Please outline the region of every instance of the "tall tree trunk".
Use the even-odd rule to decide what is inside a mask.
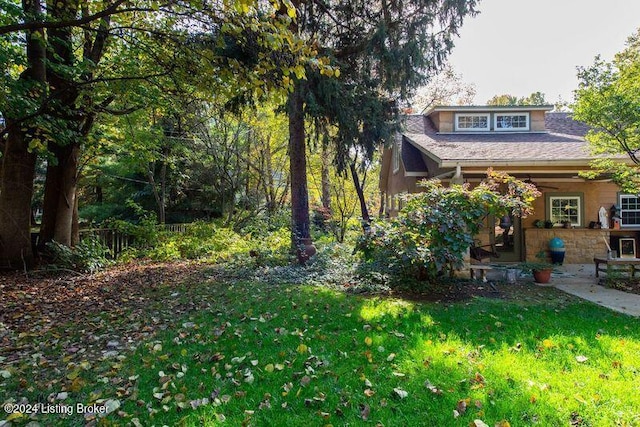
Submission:
[[[164,157],[161,169],[161,181],[160,204],[160,214],[159,218],[160,224],[165,224],[166,220],[166,208],[167,202],[166,204],[167,192],[167,161]]]
[[[289,96],[288,112],[289,118],[289,149],[291,184],[292,226],[292,237],[295,243],[298,243],[300,239],[310,239],[310,233],[308,194],[306,168],[306,150],[304,112],[304,104],[302,88],[302,82],[296,81],[293,92]]]
[[[327,144],[323,143],[322,146],[322,150],[321,154],[322,158],[321,171],[321,192],[322,204],[325,209],[329,212],[331,212],[331,199],[330,176],[330,161]]]
[[[80,115],[76,103],[80,93],[73,79],[56,66],[70,67],[75,64],[72,39],[72,31],[70,27],[50,29],[48,35],[50,47],[48,60],[50,66],[48,76],[54,115],[61,115],[68,135],[65,141],[56,140],[49,143],[48,148],[56,160],[48,163],[43,208],[43,216],[39,244],[42,246],[53,240],[66,246],[71,246],[78,171],[78,160],[81,140],[87,135],[93,119]],[[51,0],[47,2],[49,16],[56,19],[73,19],[78,11],[78,3],[73,1],[55,1]],[[78,115],[71,119],[68,115]]]
[[[9,129],[4,149],[2,173],[0,185],[0,265],[12,268],[30,268],[34,261],[31,240],[31,204],[33,193],[33,182],[35,174],[36,154],[29,150],[29,140],[39,130],[28,123],[18,123],[9,112],[6,118],[6,125]],[[26,32],[26,44],[28,68],[21,74],[20,79],[32,88],[29,92],[35,101],[46,96],[45,89],[46,78],[44,33],[42,29]],[[42,12],[41,2],[34,0],[22,0],[22,6],[26,16],[32,19],[39,19]]]
[[[6,267],[14,269],[23,268],[31,268],[34,262],[31,240],[31,201],[33,193],[33,184],[35,172],[36,154],[28,151],[28,144],[27,137],[19,125],[9,132],[3,158],[3,167],[2,184],[0,188],[0,267]]]
[[[79,230],[80,232],[79,223],[78,204],[78,200],[77,189],[76,194],[73,213],[72,227],[71,236],[71,245],[75,247],[80,241],[80,237]]]
[[[43,208],[38,244],[39,251],[43,251],[46,247],[46,243],[51,242],[54,238],[55,225],[57,214],[58,196],[60,193],[61,183],[60,164],[49,159],[47,166],[46,177],[44,189]],[[49,143],[49,151],[57,158],[57,151],[59,147],[53,143]]]
[[[151,164],[150,165],[147,172],[148,176],[148,180],[153,192],[154,198],[158,207],[158,219],[161,224],[165,224],[165,210],[163,200],[161,195],[157,188],[155,180],[153,170],[155,165]]]
[[[362,226],[364,231],[367,232],[369,231],[371,222],[363,191],[363,184],[361,185],[357,172],[355,161],[350,164],[350,169],[354,185],[356,190],[360,205],[362,220]]]
[[[47,243],[53,240],[67,246],[72,246],[72,233],[77,184],[78,159],[80,149],[79,145],[72,143],[63,147],[52,142],[49,149],[54,154],[56,161],[48,163],[44,194],[42,225],[40,232],[39,246],[43,248]]]
[[[77,182],[79,147],[77,144],[70,144],[62,148],[62,161],[60,171],[60,192],[57,198],[56,220],[54,230],[54,240],[66,246],[71,246],[73,217],[74,212]]]

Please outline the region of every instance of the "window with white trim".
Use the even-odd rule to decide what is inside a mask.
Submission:
[[[582,196],[576,195],[559,195],[555,196],[548,196],[548,202],[549,218],[554,224],[554,226],[558,226],[562,225],[568,221],[573,226],[579,227],[582,226]]]
[[[490,131],[490,114],[459,114],[461,113],[455,115],[455,131]]]
[[[497,131],[528,131],[530,127],[529,124],[529,113],[496,113],[494,117],[494,129]]]
[[[619,202],[621,223],[621,227],[640,227],[640,199],[637,195],[623,194],[619,194]]]

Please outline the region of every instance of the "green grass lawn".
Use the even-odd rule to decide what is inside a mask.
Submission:
[[[478,419],[490,426],[640,425],[640,321],[567,296],[554,289],[530,285],[502,286],[506,299],[479,298],[455,303],[423,303],[397,299],[352,296],[319,287],[203,281],[182,287],[171,298],[183,298],[185,304],[198,300],[199,310],[177,315],[172,323],[132,351],[116,359],[106,358],[68,365],[66,371],[56,373],[64,380],[53,386],[33,386],[31,381],[21,382],[19,373],[1,380],[0,401],[24,396],[30,402],[53,397],[55,403],[105,403],[114,411],[97,421],[99,425],[209,425],[306,426],[347,425],[422,426],[466,426]],[[85,420],[75,413],[71,418],[53,415],[35,417],[43,425],[83,425]],[[14,425],[26,425],[28,417],[13,416]],[[37,367],[22,376],[43,374]]]

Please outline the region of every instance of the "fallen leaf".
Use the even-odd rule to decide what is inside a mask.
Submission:
[[[366,404],[360,404],[360,415],[363,420],[368,420],[370,413],[370,406]]]
[[[489,427],[488,425],[481,420],[477,419],[476,419],[470,423],[470,427]]]
[[[587,361],[588,359],[588,358],[582,355],[578,355],[577,357],[576,355],[576,361],[579,363],[583,363]]]
[[[466,399],[461,399],[463,400],[459,400],[457,404],[456,409],[460,414],[464,414],[466,411],[467,407],[467,403]]]
[[[437,387],[432,384],[431,384],[429,380],[426,380],[424,384],[426,388],[435,394],[442,394],[442,390],[438,389]]]
[[[408,392],[400,388],[394,388],[393,390],[396,396],[397,396],[401,399],[408,397]]]

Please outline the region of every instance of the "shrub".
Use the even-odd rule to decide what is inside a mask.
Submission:
[[[54,241],[47,243],[47,248],[52,258],[52,265],[58,267],[76,271],[93,273],[111,264],[113,262],[108,258],[109,248],[102,243],[97,237],[90,237],[83,240],[78,244],[73,249]]]
[[[533,185],[525,183],[507,175],[488,170],[487,179],[472,189],[467,184],[444,187],[439,180],[424,181],[420,184],[425,188],[424,192],[405,196],[406,203],[396,218],[390,221],[372,224],[371,232],[363,236],[358,246],[366,261],[385,271],[391,271],[423,280],[433,280],[439,275],[462,266],[465,254],[479,230],[483,219],[487,214],[502,215],[508,212],[518,216],[527,216],[532,210],[531,204],[540,194]]]

